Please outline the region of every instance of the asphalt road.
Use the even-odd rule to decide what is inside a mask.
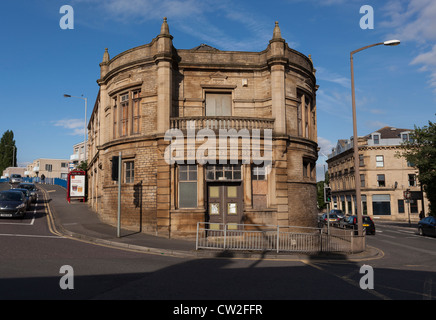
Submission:
[[[186,300],[252,300],[266,304],[265,300],[395,300],[412,299],[421,300],[434,299],[436,295],[436,261],[435,238],[420,237],[415,234],[416,230],[406,226],[376,222],[378,233],[374,236],[368,236],[367,244],[382,249],[385,255],[380,259],[364,261],[321,261],[309,256],[303,260],[298,259],[276,260],[265,257],[255,260],[226,257],[194,259],[179,258],[136,252],[87,243],[62,237],[51,232],[46,215],[46,205],[41,198],[23,220],[0,219],[0,300],[19,299],[79,299]],[[359,271],[364,264],[373,268],[374,288],[365,290],[360,287],[360,281],[364,275]],[[74,274],[61,272],[62,266],[70,266]],[[74,288],[62,289],[61,283],[67,283]],[[72,281],[65,282],[65,275],[71,275]],[[286,308],[286,302],[281,307]]]

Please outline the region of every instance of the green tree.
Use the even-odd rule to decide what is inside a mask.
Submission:
[[[320,181],[318,182],[317,183],[317,198],[318,208],[322,210],[326,208],[327,206],[327,205],[324,201],[324,189],[325,185],[326,185],[324,181]]]
[[[87,161],[81,161],[81,162],[77,167],[78,170],[87,171]]]
[[[410,140],[403,143],[402,148],[401,156],[405,158],[419,170],[418,178],[429,201],[430,205],[430,215],[436,216],[436,123],[429,121],[429,125],[421,128],[415,126],[415,127]]]
[[[14,134],[12,130],[7,130],[3,135],[0,141],[0,174],[7,168],[13,166],[14,168],[17,164],[17,150],[14,138]]]

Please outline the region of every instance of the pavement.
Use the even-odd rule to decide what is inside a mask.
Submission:
[[[321,260],[365,261],[383,257],[383,252],[376,248],[368,246],[364,252],[353,254],[328,254],[310,255],[286,253],[264,252],[251,252],[207,250],[196,250],[196,240],[170,239],[136,231],[121,229],[120,237],[117,237],[117,228],[102,221],[89,205],[78,200],[72,200],[70,204],[66,199],[66,190],[62,187],[54,185],[37,184],[47,205],[49,225],[52,232],[61,236],[100,245],[153,254],[184,258],[196,258],[213,257],[263,259]]]

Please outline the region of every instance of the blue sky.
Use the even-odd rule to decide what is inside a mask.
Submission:
[[[152,0],[38,0],[32,1],[15,0],[2,3],[0,30],[2,49],[0,53],[0,107],[1,111],[0,134],[13,129],[18,150],[18,162],[23,165],[38,158],[68,158],[73,152],[73,145],[83,141],[84,103],[82,99],[64,99],[64,93],[88,98],[88,120],[98,92],[99,64],[107,46],[111,57],[133,47],[148,43],[159,34],[163,16],[167,17],[175,48],[188,49],[205,43],[221,50],[260,51],[265,49],[272,36],[275,21],[279,21],[282,35],[291,48],[313,57],[319,88],[317,95],[318,138],[321,150],[317,171],[321,177],[325,158],[338,139],[352,137],[352,123],[349,55],[351,51],[370,44],[392,39],[402,40],[401,46],[391,47],[377,46],[354,56],[358,126],[358,135],[365,135],[387,125],[402,128],[428,125],[428,120],[435,121],[436,105],[436,9],[435,0],[403,0],[381,1],[353,0],[272,0],[268,1]],[[74,7],[74,30],[62,30],[58,24],[63,15],[59,11],[64,4]],[[374,29],[361,30],[359,22],[363,15],[359,12],[362,5],[371,5],[374,10]]]

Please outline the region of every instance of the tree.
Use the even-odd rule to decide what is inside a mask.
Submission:
[[[324,181],[320,181],[318,182],[317,183],[317,198],[318,208],[322,210],[326,208],[327,206],[327,205],[324,201],[324,189],[325,185],[326,185]]]
[[[12,166],[15,167],[17,163],[17,150],[14,138],[14,134],[12,130],[7,130],[3,135],[0,141],[0,174],[7,168]]]
[[[407,159],[407,161],[417,168],[419,172],[418,178],[429,201],[430,205],[430,215],[436,216],[436,123],[429,121],[429,125],[422,128],[416,127],[411,135],[411,139],[403,143],[401,156]]]
[[[87,171],[87,161],[81,161],[81,162],[77,167],[78,170]]]

